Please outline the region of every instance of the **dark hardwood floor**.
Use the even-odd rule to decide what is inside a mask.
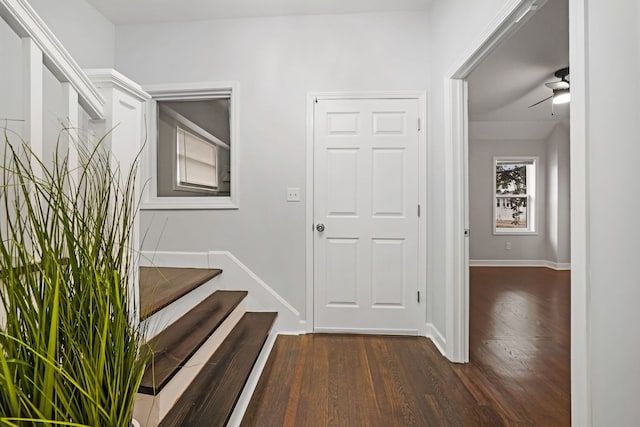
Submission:
[[[243,421],[243,426],[561,426],[570,425],[570,297],[569,272],[559,272],[543,268],[496,268],[482,267],[471,270],[470,339],[470,364],[462,365],[449,363],[427,338],[348,335],[331,335],[279,336]]]

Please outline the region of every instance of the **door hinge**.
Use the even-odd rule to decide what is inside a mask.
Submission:
[[[419,218],[421,215],[421,207],[418,203],[418,207],[417,212]]]
[[[420,291],[417,291],[417,302],[420,303]]]
[[[420,131],[421,129],[421,121],[420,117],[418,117],[417,122],[417,130]]]

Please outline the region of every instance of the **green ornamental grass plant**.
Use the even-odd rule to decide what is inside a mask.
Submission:
[[[70,170],[69,157],[56,155],[52,165],[48,167],[23,143],[13,145],[5,130],[5,151],[0,194],[0,413],[0,425],[17,426],[41,426],[45,425],[74,426],[127,427],[131,425],[133,405],[146,363],[148,351],[142,351],[143,339],[133,315],[132,292],[130,284],[134,255],[130,245],[132,225],[137,209],[135,194],[135,166],[121,174],[101,141],[92,151],[79,147],[80,167],[74,171]]]

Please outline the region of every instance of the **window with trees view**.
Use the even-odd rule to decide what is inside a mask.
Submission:
[[[495,186],[494,209],[494,230],[495,234],[504,233],[535,233],[535,210],[536,158],[495,158],[494,163]]]

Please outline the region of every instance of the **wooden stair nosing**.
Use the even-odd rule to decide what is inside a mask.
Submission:
[[[153,358],[148,365],[139,388],[139,393],[157,395],[186,362],[216,330],[247,295],[247,291],[216,291],[166,329],[149,341],[148,345],[154,353]]]
[[[263,312],[247,312],[218,349],[208,361],[196,378],[160,423],[160,427],[174,427],[186,425],[199,426],[223,426],[227,423],[252,371],[276,318],[277,313]]]
[[[140,320],[144,320],[166,307],[175,301],[221,274],[223,270],[217,269],[183,268],[151,267],[140,267],[139,278],[139,283],[141,306]],[[187,275],[194,272],[199,272],[198,277],[186,285],[177,286],[175,282],[179,278],[176,276]],[[154,295],[153,292],[160,293],[167,293],[162,295]],[[175,290],[172,292],[167,291],[167,288]],[[153,282],[153,284],[146,284],[142,282]],[[154,298],[153,302],[149,303],[148,300]]]

